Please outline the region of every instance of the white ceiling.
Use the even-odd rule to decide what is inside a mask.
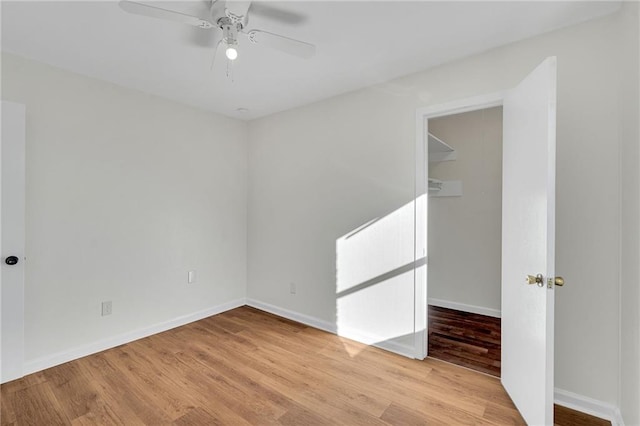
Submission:
[[[126,13],[113,1],[36,2],[32,1],[11,2],[2,0],[2,50],[37,60],[76,72],[237,118],[251,119],[302,105],[408,74],[518,40],[611,13],[619,8],[621,2],[533,2],[319,1],[294,1],[260,2],[250,16],[249,28],[261,29],[317,44],[317,55],[311,59],[300,59],[241,40],[239,57],[233,65],[233,81],[226,77],[226,59],[219,55],[212,72],[210,68],[214,47],[203,45],[211,31]],[[206,8],[206,0],[187,2],[160,2],[161,7],[189,13],[202,13]],[[265,19],[264,11],[269,12],[287,11],[298,15],[302,22],[294,23]],[[237,108],[247,108],[247,112],[238,112]]]

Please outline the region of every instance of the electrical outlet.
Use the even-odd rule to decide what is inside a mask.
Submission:
[[[196,271],[194,270],[190,271],[188,271],[188,282],[189,284],[197,282],[196,281]]]
[[[102,307],[101,312],[102,316],[112,315],[112,301],[104,301],[106,302],[102,302],[101,309]]]
[[[296,294],[297,289],[296,288],[296,284],[294,283],[290,283],[290,294]]]

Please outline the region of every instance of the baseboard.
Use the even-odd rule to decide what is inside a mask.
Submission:
[[[335,334],[337,333],[336,325],[327,321],[289,310],[273,305],[253,299],[246,299],[246,305],[268,312],[272,314],[298,322],[307,325]]]
[[[178,327],[186,324],[242,306],[246,305],[246,300],[242,298],[215,306],[204,310],[182,316],[157,324],[116,336],[110,337],[99,341],[84,345],[65,351],[49,355],[25,362],[23,369],[24,375],[30,374],[74,360],[124,344]]]
[[[147,327],[116,336],[111,337],[95,342],[25,362],[23,369],[24,376],[40,371],[121,345],[162,332],[214,315],[239,307],[246,305],[304,324],[338,335],[336,325],[323,320],[253,299],[246,299],[242,298],[190,314]],[[371,345],[409,357],[414,358],[414,348],[391,341],[376,342]],[[353,337],[344,336],[358,340]]]
[[[414,347],[391,341],[383,341],[372,344],[374,346],[409,358],[414,359],[418,359],[416,355],[416,351]]]
[[[415,348],[392,341],[378,341],[370,336],[366,336],[357,331],[351,330],[342,330],[338,333],[336,324],[303,314],[253,299],[247,299],[247,305],[273,314],[282,317],[332,333],[337,335],[373,346],[411,358],[415,358]]]
[[[341,328],[337,334],[342,337],[366,344],[367,345],[376,347],[410,358],[416,358],[416,352],[414,347],[393,341],[393,340],[381,340],[377,337],[366,334],[359,330]]]
[[[428,298],[428,304],[431,305],[451,309],[493,317],[501,318],[501,311],[496,309],[464,304],[440,299]]]
[[[564,390],[556,388],[554,391],[554,400],[555,404],[611,421],[612,426],[624,426],[624,424],[619,408],[611,404],[600,401]]]

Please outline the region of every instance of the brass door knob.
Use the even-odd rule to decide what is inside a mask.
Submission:
[[[536,284],[541,287],[544,285],[544,278],[542,274],[538,274],[535,276],[531,275],[527,275],[526,280],[527,284]]]
[[[558,276],[556,277],[554,282],[556,286],[563,286],[564,284],[564,279],[562,277]]]

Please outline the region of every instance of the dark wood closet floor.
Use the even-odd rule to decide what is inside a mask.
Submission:
[[[429,305],[429,356],[438,359],[479,371],[493,376],[500,377],[501,336],[501,319],[497,318]]]
[[[433,306],[429,306],[429,357],[442,360],[488,374],[493,376],[500,377],[501,340],[501,319],[482,315]],[[610,426],[612,422],[561,406],[554,405],[554,425],[559,426]]]

